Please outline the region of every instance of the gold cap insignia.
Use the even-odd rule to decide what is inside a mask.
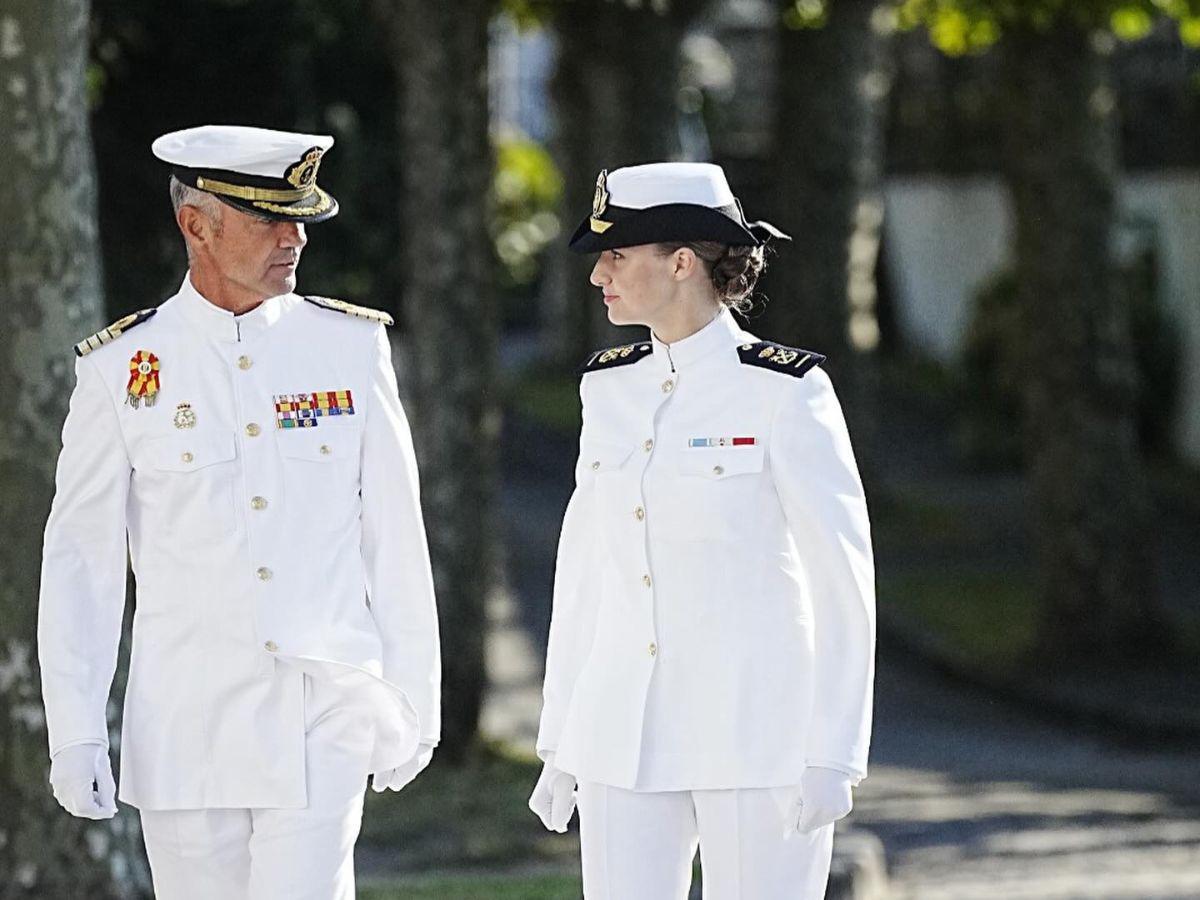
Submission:
[[[604,169],[598,175],[593,201],[592,214],[590,221],[591,231],[598,233],[604,233],[613,223],[604,221],[600,218],[606,209],[609,198],[606,183],[608,170]]]
[[[299,190],[310,189],[315,183],[323,151],[320,147],[313,147],[305,153],[299,161],[290,166],[285,175],[285,180]]]

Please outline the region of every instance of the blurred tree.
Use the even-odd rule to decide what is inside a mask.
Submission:
[[[681,41],[688,24],[707,4],[705,0],[509,0],[505,4],[516,15],[552,26],[559,42],[551,85],[555,130],[552,151],[565,178],[560,217],[566,239],[590,208],[599,170],[675,158],[679,152],[677,116]],[[575,364],[598,344],[623,339],[608,323],[606,313],[588,279],[594,259],[569,252],[561,239],[549,254],[544,290],[549,342],[547,356],[560,364]]]
[[[430,4],[415,0],[386,0],[373,8],[387,29],[402,90],[395,152],[402,161],[401,217],[404,240],[399,252],[405,281],[400,305],[408,337],[401,365],[411,389],[416,442],[421,461],[423,502],[438,596],[444,649],[442,752],[455,760],[467,751],[476,735],[484,685],[485,600],[495,583],[493,510],[496,486],[497,395],[496,391],[498,314],[494,300],[494,270],[488,224],[492,163],[488,133],[487,55],[491,0],[466,0],[453,4]]]
[[[890,79],[887,50],[896,15],[886,0],[787,0],[782,7],[774,160],[774,219],[795,238],[792,246],[784,246],[772,264],[777,284],[784,285],[789,297],[767,307],[762,328],[781,341],[809,346],[829,355],[834,371],[849,370],[850,354],[873,351],[880,340],[875,311],[876,289],[875,274],[883,215],[882,181],[883,119]]]
[[[101,270],[96,219],[96,187],[87,116],[86,80],[89,3],[85,0],[10,0],[0,12],[0,81],[6,89],[0,108],[0,132],[5,138],[7,175],[0,181],[0,212],[6,224],[0,234],[0,389],[7,402],[6,426],[0,434],[0,522],[5,523],[5,539],[0,544],[0,850],[0,897],[105,897],[132,896],[136,889],[120,883],[129,871],[127,813],[114,822],[91,822],[70,817],[53,800],[47,781],[46,736],[36,672],[35,636],[42,526],[51,501],[60,430],[73,384],[71,345],[102,324]]]
[[[902,25],[924,25],[939,48],[954,55],[997,44],[1003,123],[1003,172],[1014,202],[1017,312],[1025,351],[1022,384],[1027,464],[1031,481],[1044,610],[1041,644],[1047,659],[1140,659],[1169,643],[1153,574],[1153,546],[1148,493],[1136,436],[1136,382],[1129,307],[1114,284],[1111,248],[1117,156],[1113,93],[1109,85],[1105,50],[1115,36],[1132,39],[1148,32],[1156,16],[1166,13],[1179,19],[1185,38],[1200,38],[1200,5],[1194,0],[903,0],[899,6]]]

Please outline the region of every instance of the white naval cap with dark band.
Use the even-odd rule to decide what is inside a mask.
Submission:
[[[333,217],[338,211],[337,201],[315,183],[322,156],[334,143],[333,136],[306,134],[243,126],[205,125],[166,134],[155,140],[151,148],[155,156],[171,164],[173,174],[183,183],[212,194],[235,208],[265,218],[311,224]]]
[[[772,239],[791,240],[788,235],[764,221],[747,222],[739,201],[732,192],[721,167],[710,163],[652,163],[601,172],[597,180],[592,213],[581,222],[570,241],[570,250],[585,253],[643,244],[672,241],[714,241],[731,245],[759,246]]]

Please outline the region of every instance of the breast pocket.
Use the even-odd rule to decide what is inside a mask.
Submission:
[[[674,493],[678,501],[673,509],[680,535],[695,540],[736,540],[746,537],[746,523],[751,519],[757,503],[764,461],[764,446],[756,445],[716,448],[689,448],[680,452],[674,461],[677,489]]]
[[[145,457],[149,471],[141,474],[154,480],[141,494],[147,500],[145,512],[153,530],[166,536],[195,541],[219,539],[236,530],[237,522],[234,505],[234,487],[237,473],[236,460],[236,442],[233,434],[181,434],[151,440],[146,444]]]
[[[306,529],[324,533],[340,533],[356,524],[361,514],[360,473],[361,429],[356,426],[340,425],[322,432],[320,428],[286,431],[278,435],[279,450],[283,460],[286,501],[289,516],[293,521],[303,520]]]

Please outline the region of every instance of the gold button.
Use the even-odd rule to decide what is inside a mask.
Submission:
[[[184,452],[181,457],[182,461],[185,463],[191,463],[194,459],[194,455],[190,452]]]
[[[669,393],[673,389],[674,383],[671,379],[663,382],[662,386],[661,386],[663,393]]]
[[[713,474],[720,477],[724,472],[724,468],[719,465],[713,467]]]
[[[268,502],[264,497],[256,496],[251,499],[250,504],[253,510],[263,510],[268,506]]]
[[[641,506],[635,507],[634,514],[635,518],[639,521],[644,520],[645,516],[645,509]]]
[[[279,649],[277,644],[273,641],[269,640],[265,642],[264,647],[268,652],[274,653]]]
[[[651,451],[654,443],[652,439],[646,439],[643,445],[644,450],[647,452]]]
[[[237,363],[238,367],[243,370],[247,370],[252,367],[253,362],[249,356],[243,355],[238,358]]]
[[[648,574],[644,574],[642,579],[644,586],[648,588],[652,586],[652,579]]]
[[[323,455],[328,455],[332,452],[330,446],[326,444],[322,444],[319,449],[319,452]]]
[[[594,470],[598,470],[600,467],[600,463],[597,459],[597,461],[593,461],[591,464],[591,468]]]
[[[246,434],[252,437],[258,436],[261,432],[261,428],[258,423],[251,422],[245,428]]]
[[[656,656],[657,652],[657,643],[651,642],[648,646],[648,654],[652,657]]]
[[[270,580],[273,573],[268,567],[259,567],[256,571],[256,575],[260,581],[265,581]]]

